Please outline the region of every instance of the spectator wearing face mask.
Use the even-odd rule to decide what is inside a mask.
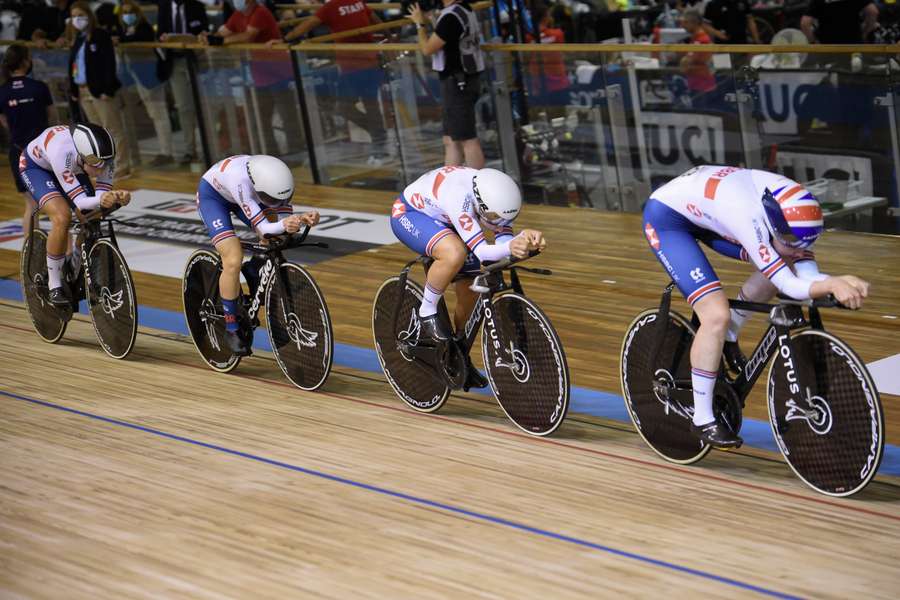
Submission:
[[[67,31],[67,38],[71,44],[69,59],[69,79],[71,96],[81,110],[83,120],[99,124],[106,128],[117,142],[125,139],[122,105],[117,95],[121,85],[116,73],[117,69],[115,51],[110,33],[97,27],[95,15],[86,1],[78,0],[70,7],[70,25]],[[117,159],[118,169],[114,177],[121,178],[131,176],[132,160],[128,144],[121,144]]]
[[[197,120],[190,76],[190,65],[196,61],[193,53],[189,51],[165,49],[165,59],[160,65],[159,77],[161,81],[169,83],[178,115],[178,119],[184,136],[184,149],[179,160],[179,164],[189,164],[197,158],[197,137],[196,130]],[[160,42],[195,42],[198,35],[209,30],[209,23],[205,5],[197,0],[158,0],[157,25]]]
[[[298,115],[295,95],[290,86],[294,79],[293,68],[289,56],[283,51],[264,50],[250,52],[250,71],[259,115],[262,120],[263,153],[278,155],[280,151],[274,132],[272,118],[277,110],[285,133],[287,145],[286,153],[290,154],[300,150],[300,140],[291,124],[298,125]],[[265,6],[255,0],[233,0],[234,12],[213,36],[201,33],[198,37],[201,43],[215,45],[227,45],[245,43],[263,44],[282,40],[280,29],[271,11]]]
[[[156,51],[146,50],[129,51],[122,54],[125,69],[135,82],[136,91],[152,122],[159,145],[159,152],[149,163],[152,168],[172,163],[174,159],[174,149],[171,125],[167,109],[165,87],[158,75],[160,68],[160,58]],[[122,42],[151,42],[156,41],[155,33],[139,5],[133,0],[124,0],[120,6],[119,21]]]
[[[32,79],[29,75],[32,65],[30,53],[27,47],[21,44],[12,44],[7,49],[3,57],[2,71],[7,82],[0,87],[0,121],[9,132],[10,140],[9,161],[16,187],[25,200],[25,210],[22,227],[27,231],[31,226],[31,215],[36,206],[21,179],[19,168],[20,156],[29,142],[49,126],[51,119],[55,121],[55,112],[49,88],[45,83]]]

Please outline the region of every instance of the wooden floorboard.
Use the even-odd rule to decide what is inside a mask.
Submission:
[[[221,375],[199,366],[192,344],[173,334],[142,330],[133,356],[123,362],[109,359],[99,351],[89,322],[77,315],[60,345],[45,345],[25,325],[21,304],[2,301],[0,311],[0,392],[0,423],[0,596],[33,598],[286,597],[542,598],[757,595],[752,591],[700,573],[784,594],[830,598],[894,598],[900,577],[900,487],[878,480],[854,501],[826,499],[804,488],[783,463],[736,453],[713,453],[696,467],[681,468],[658,461],[629,429],[568,421],[554,439],[540,440],[516,433],[494,404],[474,395],[454,396],[440,415],[419,415],[401,407],[388,386],[377,377],[338,367],[321,393],[305,393],[286,384],[269,356],[248,358],[233,375]],[[26,398],[78,411],[67,412]]]

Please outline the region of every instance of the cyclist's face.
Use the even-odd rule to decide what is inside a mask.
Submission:
[[[804,251],[801,249],[793,248],[781,242],[781,241],[773,237],[772,241],[773,245],[776,250],[782,257],[791,259],[792,260],[796,260],[802,257]]]

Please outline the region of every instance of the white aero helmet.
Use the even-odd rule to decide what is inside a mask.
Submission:
[[[108,130],[100,125],[92,123],[73,123],[69,129],[76,151],[85,163],[92,166],[100,166],[105,161],[115,158],[116,154],[116,147],[115,142]]]
[[[292,197],[294,190],[294,179],[289,167],[281,160],[275,157],[267,155],[252,155],[247,162],[247,172],[255,190],[261,201],[267,205],[276,205],[288,202]]]
[[[511,221],[516,218],[521,208],[522,200],[521,191],[515,181],[508,175],[498,170],[489,168],[484,168],[477,171],[473,178],[473,189],[475,197],[475,207],[477,215],[489,223],[496,223],[502,220]]]

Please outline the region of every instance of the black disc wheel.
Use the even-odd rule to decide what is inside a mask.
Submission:
[[[197,250],[190,257],[185,268],[182,293],[184,312],[187,326],[195,346],[206,364],[216,371],[229,372],[238,366],[241,357],[232,353],[225,340],[226,329],[218,282],[221,269],[219,256],[215,253],[207,250]]]
[[[111,358],[124,359],[132,350],[136,339],[138,321],[137,314],[137,304],[132,276],[125,260],[118,248],[108,240],[102,239],[94,243],[89,252],[85,272],[85,282],[89,310],[95,332],[102,348]]]
[[[849,496],[863,489],[875,475],[883,455],[884,445],[884,418],[878,391],[864,364],[854,352],[839,338],[821,330],[806,330],[791,336],[792,358],[787,360],[781,352],[776,356],[770,368],[767,387],[770,421],[775,438],[786,460],[797,476],[815,490],[831,496]]]
[[[266,293],[266,314],[271,345],[277,361],[285,375],[295,386],[308,391],[316,390],[324,384],[331,370],[333,359],[333,330],[328,310],[322,293],[310,274],[304,268],[292,263],[282,263],[278,276],[269,286]]]
[[[416,283],[407,279],[405,290],[400,291],[399,277],[392,277],[384,282],[377,292],[373,306],[372,324],[374,341],[378,358],[387,379],[397,395],[413,409],[423,412],[434,412],[440,409],[448,398],[450,389],[432,370],[401,349],[404,343],[418,340],[419,327],[418,309],[422,299],[423,289]],[[395,311],[399,303],[399,313]]]
[[[664,331],[658,331],[658,309],[649,309],[638,315],[628,328],[624,338],[620,358],[620,375],[625,403],[637,431],[648,445],[666,460],[681,464],[690,464],[703,458],[710,450],[691,430],[693,411],[692,391],[676,389],[676,381],[691,381],[690,349],[695,333],[689,322],[676,312],[669,312],[669,321]],[[655,355],[656,363],[651,365]]]
[[[517,293],[508,293],[493,299],[490,310],[485,311],[482,333],[482,351],[491,388],[499,403],[510,420],[526,433],[538,436],[549,435],[561,425],[568,411],[570,391],[568,367],[564,351],[555,330],[547,317],[531,300]]]
[[[65,332],[68,320],[63,311],[52,305],[49,301],[49,294],[46,255],[46,248],[47,236],[45,232],[35,229],[25,239],[21,254],[20,275],[27,311],[36,333],[45,341],[49,343],[56,343],[62,338]]]

